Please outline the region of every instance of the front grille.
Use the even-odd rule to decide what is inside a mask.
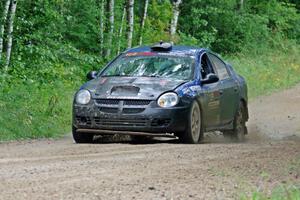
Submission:
[[[95,122],[98,126],[113,127],[145,127],[147,124],[148,119],[144,118],[137,118],[133,119],[123,118],[116,119],[110,118],[105,118],[95,117]]]
[[[171,121],[171,119],[159,119],[155,118],[157,119],[153,119],[151,123],[151,126],[154,127],[163,127],[161,126],[165,127],[169,125]]]
[[[145,109],[146,108],[123,108],[123,109],[122,113],[127,114],[134,114],[143,112]]]
[[[118,105],[120,101],[123,101],[123,105],[134,106],[145,106],[150,104],[151,102],[151,100],[127,100],[111,99],[97,99],[96,102],[97,104],[104,105]]]
[[[99,109],[101,112],[110,113],[118,113],[118,108],[104,107],[100,107]]]
[[[97,104],[108,105],[118,105],[120,100],[114,99],[97,99],[96,102]]]
[[[138,105],[140,106],[145,105],[143,106],[148,105],[149,105],[151,101],[152,100],[124,100],[124,105]]]

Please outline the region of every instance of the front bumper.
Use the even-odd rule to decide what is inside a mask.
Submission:
[[[103,134],[115,133],[119,132],[120,133],[135,135],[144,135],[148,133],[152,135],[157,135],[169,133],[179,133],[185,131],[187,123],[189,108],[188,106],[183,106],[179,104],[177,107],[167,108],[162,108],[157,105],[156,101],[140,100],[95,100],[90,104],[85,106],[74,103],[73,108],[73,126],[81,132],[91,132],[95,134],[101,134],[101,129]]]

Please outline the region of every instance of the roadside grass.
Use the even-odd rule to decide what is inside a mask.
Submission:
[[[22,139],[53,138],[64,135],[66,132],[70,131],[71,117],[71,111],[72,95],[75,88],[67,87],[61,83],[56,83],[52,85],[20,85],[1,91],[0,96],[0,141],[17,140]]]
[[[300,45],[291,45],[287,44],[279,50],[275,49],[271,50],[269,49],[261,50],[258,52],[245,54],[245,53],[230,57],[227,57],[227,60],[231,63],[238,73],[245,77],[248,85],[249,98],[253,98],[262,95],[269,94],[275,91],[283,89],[288,88],[300,82]]]
[[[266,193],[259,192],[255,192],[249,197],[245,196],[241,197],[241,200],[300,200],[300,188],[298,188],[295,186],[291,186],[289,187],[279,187],[273,190],[271,194],[269,195],[264,194]]]

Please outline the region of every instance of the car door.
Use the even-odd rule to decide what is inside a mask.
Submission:
[[[219,81],[220,95],[221,95],[220,100],[220,119],[221,125],[224,125],[230,123],[234,118],[236,111],[236,109],[239,103],[239,89],[237,81],[230,75],[226,65],[219,57],[215,55],[210,53],[209,56],[210,59],[215,68],[216,72],[219,77]]]
[[[220,98],[221,96],[218,82],[215,83],[203,84],[201,86],[202,99],[201,97],[203,113],[202,111],[204,123],[207,129],[214,127],[220,124]],[[207,53],[203,53],[200,57],[201,64],[200,67],[200,79],[205,79],[205,76],[210,73],[215,73],[212,64],[209,60]]]

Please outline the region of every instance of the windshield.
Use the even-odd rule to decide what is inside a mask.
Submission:
[[[184,57],[160,56],[156,55],[154,56],[128,56],[122,57],[118,59],[114,62],[103,72],[101,76],[119,76],[142,77],[158,77],[173,78],[183,80],[187,80],[191,79],[193,71],[194,61],[193,57]]]

